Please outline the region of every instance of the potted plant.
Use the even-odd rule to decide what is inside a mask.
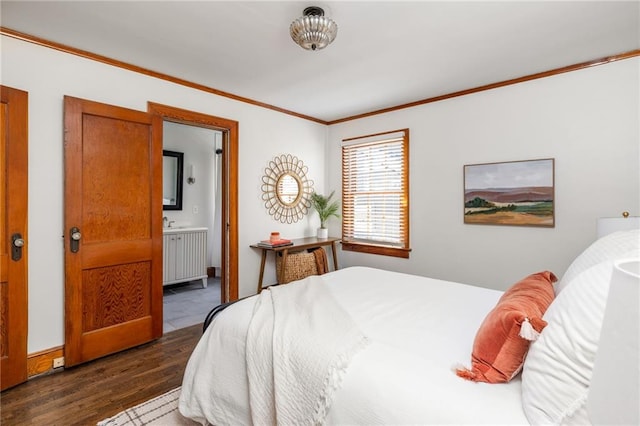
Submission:
[[[318,213],[320,220],[320,227],[317,231],[317,238],[328,238],[328,230],[325,225],[328,218],[332,216],[339,217],[338,211],[340,207],[340,204],[338,200],[331,201],[335,191],[332,191],[330,195],[326,196],[313,192],[311,195],[311,202],[312,206]]]

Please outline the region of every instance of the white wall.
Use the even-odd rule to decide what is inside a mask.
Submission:
[[[218,156],[215,152],[215,146],[221,146],[222,131],[164,121],[163,126],[163,149],[173,151],[182,152],[184,161],[182,182],[183,192],[182,210],[164,210],[163,215],[174,227],[185,226],[204,227],[208,228],[207,239],[208,253],[206,266],[221,267],[220,260],[213,264],[211,255],[214,249],[214,244],[218,246],[218,251],[221,244],[219,232],[214,233],[213,226],[215,186],[221,170],[216,171],[216,160]],[[192,166],[195,167],[195,183],[189,184],[187,180]],[[214,242],[214,234],[217,236]]]
[[[410,128],[410,234],[412,251],[409,260],[340,251],[340,266],[361,265],[374,266],[499,289],[503,289],[528,274],[547,269],[561,277],[572,259],[594,239],[596,218],[606,216],[618,216],[625,210],[636,216],[640,214],[639,89],[640,59],[635,58],[587,69],[335,125],[330,127],[327,164],[339,164],[341,139],[403,128]],[[463,164],[555,158],[555,192],[556,228],[467,225],[463,224]],[[341,183],[340,168],[334,167],[329,174],[329,188],[339,190]],[[332,227],[339,232],[339,222],[334,221]]]
[[[213,176],[213,169],[212,165],[215,159],[215,143],[216,133],[222,133],[211,129],[168,122],[164,122],[163,129],[163,149],[184,153],[183,176],[182,182],[183,196],[182,210],[163,210],[163,216],[176,223],[172,226],[185,226],[208,227],[209,223],[208,218],[213,215],[209,201],[213,197],[215,180]],[[187,183],[191,165],[195,166],[196,181],[192,184]]]
[[[68,95],[144,111],[148,100],[239,121],[239,273],[241,297],[255,293],[260,255],[248,246],[275,230],[290,238],[314,235],[318,222],[316,213],[291,226],[276,222],[268,215],[261,200],[260,181],[269,160],[280,154],[293,154],[305,161],[318,192],[340,191],[340,141],[344,138],[409,127],[411,132],[411,256],[408,260],[340,251],[340,266],[362,264],[503,289],[526,274],[547,268],[561,275],[575,255],[594,239],[596,217],[617,215],[624,210],[640,215],[639,84],[640,59],[636,58],[579,71],[336,125],[326,126],[203,92],[2,36],[2,67],[1,84],[29,91],[29,324],[28,351],[32,353],[64,344],[63,161],[63,95]],[[462,168],[464,164],[544,158],[556,159],[556,228],[537,228],[464,225],[462,221]],[[328,222],[332,235],[339,235],[340,221],[334,218]],[[264,282],[276,282],[272,265],[268,266]]]
[[[308,165],[311,177],[322,187],[325,177],[325,158],[326,126],[266,109],[239,102],[25,42],[1,36],[2,84],[29,92],[29,210],[28,214],[29,294],[28,352],[32,353],[64,344],[63,181],[63,96],[67,95],[143,111],[147,110],[147,100],[238,121],[239,125],[239,276],[241,297],[255,293],[260,257],[249,245],[266,236],[273,229],[291,237],[300,237],[314,234],[308,221],[287,226],[274,222],[264,208],[260,200],[260,181],[263,169],[274,156],[284,153],[295,154]]]

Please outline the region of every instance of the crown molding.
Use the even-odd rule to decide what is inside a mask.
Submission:
[[[223,91],[197,83],[152,70],[97,54],[20,32],[0,26],[0,34],[13,38],[73,55],[103,63],[156,78],[202,91],[271,110],[327,125],[326,121],[251,99]]]
[[[328,121],[302,114],[258,101],[226,92],[197,83],[165,74],[83,50],[20,32],[0,26],[0,34],[20,40],[121,68],[213,94],[311,121],[328,126],[336,124],[422,105],[489,90],[556,75],[580,70],[640,56],[640,48],[622,53],[524,76],[428,98],[338,119]]]
[[[453,98],[507,86],[570,72],[577,71],[596,66],[640,56],[640,48],[626,52],[597,59],[567,66],[512,79],[498,82],[437,96],[404,104],[377,110],[365,113],[330,121],[327,124],[331,125],[376,115],[386,113]]]

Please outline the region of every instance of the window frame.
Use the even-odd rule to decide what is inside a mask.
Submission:
[[[341,245],[343,250],[364,253],[375,254],[403,258],[409,258],[410,250],[409,213],[410,209],[409,184],[409,128],[402,129],[343,139],[341,148],[342,190],[342,240]],[[351,215],[347,215],[347,208],[351,206],[347,200],[353,199],[346,187],[345,150],[360,146],[369,146],[374,144],[402,142],[403,157],[402,162],[402,178],[403,184],[401,190],[401,225],[404,229],[399,246],[371,240],[371,242],[351,239],[346,234],[346,224],[353,228],[354,219]]]

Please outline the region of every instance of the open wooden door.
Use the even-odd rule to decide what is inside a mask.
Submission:
[[[27,294],[27,220],[28,135],[28,93],[23,91],[1,86],[0,117],[0,175],[2,179],[0,188],[0,391],[27,380],[27,321],[28,317]]]
[[[147,113],[65,96],[65,366],[71,366],[148,342],[162,336],[162,119]]]

